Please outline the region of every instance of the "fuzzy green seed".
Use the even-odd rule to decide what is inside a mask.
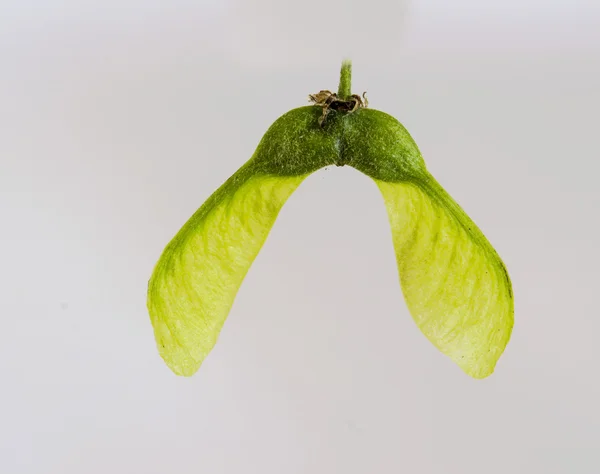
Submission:
[[[510,338],[513,325],[514,303],[511,282],[503,262],[481,231],[427,170],[419,149],[405,128],[390,115],[366,107],[360,96],[351,94],[351,63],[344,61],[337,94],[325,90],[310,96],[314,105],[294,109],[277,119],[264,135],[253,156],[210,197],[179,231],[164,250],[149,281],[147,304],[159,352],[169,367],[178,375],[192,376],[215,344],[240,286],[286,201],[308,175],[328,165],[351,166],[373,179],[382,194],[389,218],[402,291],[411,315],[425,336],[469,375],[475,378],[484,378],[492,373]]]

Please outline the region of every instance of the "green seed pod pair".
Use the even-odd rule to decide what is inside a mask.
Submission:
[[[422,332],[434,345],[474,378],[484,378],[492,373],[509,340],[513,325],[514,304],[511,282],[503,262],[481,231],[427,170],[419,149],[405,128],[393,116],[367,107],[366,99],[350,93],[351,64],[347,60],[342,66],[338,94],[322,91],[309,97],[313,104],[291,110],[275,121],[264,135],[252,157],[213,194],[188,221],[165,248],[149,281],[147,304],[159,352],[169,367],[178,375],[191,376],[196,372],[215,343],[242,282],[287,199],[310,174],[328,165],[351,166],[373,179],[382,193],[390,223],[401,286],[409,311]]]

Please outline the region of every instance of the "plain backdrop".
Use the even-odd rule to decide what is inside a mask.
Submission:
[[[600,4],[595,0],[320,1],[316,0],[84,1],[0,1],[0,313],[0,472],[8,474],[223,473],[597,474],[600,470],[599,295],[599,216]],[[324,169],[311,176],[289,200],[243,284],[216,346],[194,378],[175,377],[159,357],[145,306],[147,281],[163,247],[210,194],[250,157],[267,127],[284,112],[307,103],[307,94],[336,87],[342,58],[354,60],[353,92],[367,91],[371,106],[397,116],[416,140],[432,173],[481,228],[507,264],[516,296],[514,334],[492,377],[480,381],[471,379],[427,341],[410,318],[400,291],[390,233],[382,199],[374,183],[351,168]]]

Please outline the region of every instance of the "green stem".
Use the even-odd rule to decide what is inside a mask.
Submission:
[[[344,100],[348,100],[351,95],[351,80],[352,68],[350,59],[345,59],[342,63],[340,74],[340,79],[338,91],[337,95],[340,99]]]

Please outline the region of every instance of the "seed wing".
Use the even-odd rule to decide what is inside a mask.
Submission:
[[[209,198],[203,206],[196,212],[167,246],[155,267],[148,286],[147,304],[160,354],[169,367],[178,375],[191,376],[198,370],[204,359],[214,346],[240,286],[246,274],[266,239],[282,206],[307,175],[284,177],[268,175],[252,175],[247,178],[243,171],[237,173]]]
[[[511,282],[503,263],[489,242],[473,222],[431,175],[419,180],[395,182],[376,181],[384,199],[391,227],[401,286],[409,311],[420,329],[433,344],[456,363],[469,375],[475,378],[484,378],[492,373],[509,340],[513,325],[514,303]]]

